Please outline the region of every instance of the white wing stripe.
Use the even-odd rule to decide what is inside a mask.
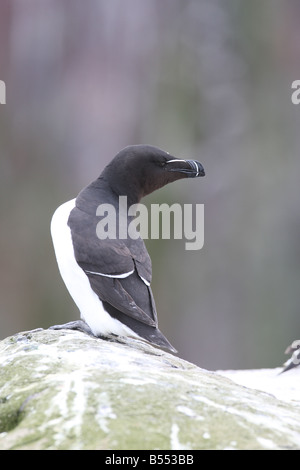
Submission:
[[[102,276],[112,278],[125,278],[132,274],[135,271],[133,270],[129,272],[117,275],[112,275],[96,272],[85,270],[86,273]]]
[[[148,286],[150,286],[150,282],[146,280],[146,279],[141,276],[139,276],[144,283]]]

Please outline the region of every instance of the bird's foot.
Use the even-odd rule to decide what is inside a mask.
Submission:
[[[49,329],[58,330],[65,329],[74,330],[78,330],[83,332],[91,336],[95,337],[95,336],[89,326],[82,320],[78,320],[76,321],[72,321],[65,324],[60,325],[56,325],[49,327]]]

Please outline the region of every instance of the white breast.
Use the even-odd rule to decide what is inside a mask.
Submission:
[[[90,327],[94,335],[101,335],[114,334],[122,336],[138,336],[129,328],[110,316],[105,310],[101,301],[97,295],[92,289],[87,276],[77,263],[75,258],[70,228],[67,223],[71,211],[75,206],[75,198],[63,204],[57,208],[52,218],[51,225],[51,233],[56,257],[60,273],[70,294],[80,311],[81,317]]]

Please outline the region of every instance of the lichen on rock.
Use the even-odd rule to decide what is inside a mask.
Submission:
[[[36,330],[17,334],[0,342],[0,449],[110,449],[114,450],[153,449],[287,449],[300,448],[300,407],[296,404],[285,403],[269,394],[246,388],[218,374],[206,371],[190,363],[138,340],[125,339],[121,342],[98,339],[77,331]]]

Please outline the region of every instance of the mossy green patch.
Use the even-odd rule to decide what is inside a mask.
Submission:
[[[118,449],[122,450],[141,449],[265,449],[298,448],[300,444],[300,408],[280,401],[269,395],[242,387],[223,377],[203,370],[183,360],[138,341],[129,339],[121,343],[96,339],[75,331],[38,330],[19,334],[0,342],[1,375],[0,380],[0,449]]]

